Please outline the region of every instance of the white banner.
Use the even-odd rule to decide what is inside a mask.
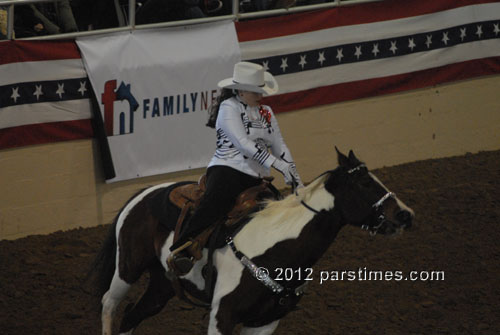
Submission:
[[[232,76],[233,65],[240,60],[240,52],[234,24],[230,21],[199,25],[152,30],[139,30],[108,35],[78,38],[77,42],[101,110],[117,177],[107,181],[116,181],[202,167],[207,165],[215,149],[215,132],[206,126],[207,110],[217,94],[217,81]]]

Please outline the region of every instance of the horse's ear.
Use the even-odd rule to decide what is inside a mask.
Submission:
[[[349,160],[354,161],[358,161],[358,160],[353,151],[351,149],[349,152]]]
[[[335,149],[337,153],[337,157],[339,166],[343,166],[347,165],[348,161],[349,160],[347,156],[346,156],[338,150],[338,149],[335,145]]]

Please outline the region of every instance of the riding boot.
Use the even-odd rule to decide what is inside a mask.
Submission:
[[[171,269],[180,276],[187,274],[191,270],[194,265],[195,261],[196,261],[194,257],[188,253],[187,249],[193,242],[189,241],[181,245],[171,253],[167,259],[167,263],[170,269]]]
[[[202,227],[196,227],[198,226],[194,220],[189,220],[187,228],[180,235],[178,239],[170,248],[171,253],[167,261],[168,265],[172,268],[180,275],[184,275],[188,273],[191,269],[196,261],[196,258],[191,253],[188,249],[193,243],[192,239],[196,237],[206,228],[204,224]]]
[[[176,242],[172,244],[171,248],[170,246],[170,251],[174,251],[182,246],[194,238],[206,228],[207,227],[203,226],[199,228],[192,227],[193,222],[189,222],[190,221],[189,219],[187,229],[181,232]]]

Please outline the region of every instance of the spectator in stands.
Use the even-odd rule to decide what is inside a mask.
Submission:
[[[7,37],[7,8],[2,6],[0,6],[0,40],[8,38]]]
[[[23,5],[21,6],[15,6],[14,11],[14,27],[15,37],[18,38],[46,35],[47,33],[43,24],[41,20],[35,16],[33,8],[31,5]]]
[[[249,12],[267,10],[285,8],[289,8],[295,5],[296,0],[241,0],[240,3],[240,8],[242,12]]]
[[[42,22],[48,34],[59,34],[69,32],[74,32],[78,30],[69,0],[61,0],[56,2],[31,5],[35,16]]]
[[[114,0],[71,0],[71,5],[79,31],[97,30],[100,29],[115,28],[121,25],[120,19],[118,17],[120,11],[129,10],[124,6],[128,6],[128,0],[119,0],[116,4]]]
[[[165,22],[178,20],[200,18],[206,16],[200,7],[200,0],[146,0],[136,14],[136,23],[141,24]]]
[[[330,1],[324,0],[297,0],[297,6],[310,5],[319,4],[327,2],[333,2],[333,0],[328,0]]]
[[[184,9],[184,14],[186,19],[191,19],[204,17],[206,16],[200,7],[200,0],[185,0],[183,1]]]
[[[61,34],[61,33],[77,31],[76,23],[68,0],[62,0],[55,3],[23,5],[14,6],[14,30],[17,38],[38,36],[50,34]]]
[[[213,14],[218,13],[222,11],[224,6],[224,2],[221,0],[204,0],[203,3],[203,11],[207,14]]]

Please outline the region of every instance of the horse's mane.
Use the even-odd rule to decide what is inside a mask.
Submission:
[[[271,217],[275,218],[278,217],[280,222],[286,222],[287,217],[296,216],[298,211],[302,211],[304,208],[301,203],[301,201],[309,202],[318,189],[324,188],[324,185],[327,175],[321,175],[305,187],[297,190],[297,194],[293,193],[281,200],[270,200],[266,201],[265,208],[253,215],[255,218],[264,219]]]
[[[307,186],[298,190],[298,193],[289,195],[282,200],[271,200],[266,202],[265,208],[258,212],[252,214],[249,221],[235,237],[235,241],[239,246],[240,250],[248,257],[254,257],[261,254],[265,250],[281,240],[295,238],[299,235],[303,228],[311,219],[315,214],[300,203],[303,201],[314,206],[319,210],[333,207],[333,196],[325,188],[325,182],[328,177],[327,175],[321,175]]]

